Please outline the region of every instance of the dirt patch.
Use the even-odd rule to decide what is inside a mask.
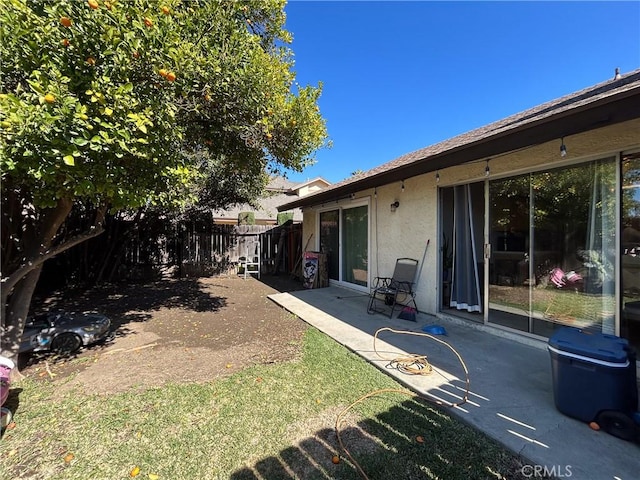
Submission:
[[[166,280],[143,285],[117,285],[48,296],[37,300],[37,310],[60,309],[71,311],[95,311],[106,314],[112,319],[113,338],[105,343],[84,349],[71,358],[56,358],[49,355],[33,355],[27,358],[21,373],[35,378],[58,383],[61,391],[71,388],[79,388],[88,392],[108,394],[135,388],[147,388],[170,383],[207,381],[239,370],[251,365],[287,361],[299,356],[302,336],[307,324],[293,316],[267,298],[270,294],[301,289],[302,285],[286,276],[243,279],[233,276],[194,279]]]

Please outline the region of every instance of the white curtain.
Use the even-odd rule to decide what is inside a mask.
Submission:
[[[609,160],[594,162],[594,174],[589,209],[589,216],[587,229],[586,250],[583,255],[584,266],[588,268],[587,289],[588,293],[601,295],[603,300],[602,307],[602,333],[614,334],[615,328],[614,313],[611,309],[610,299],[614,296],[615,258],[615,163]]]
[[[475,244],[470,185],[454,186],[454,219],[453,248],[453,265],[450,306],[459,310],[466,310],[470,312],[482,312],[477,259]]]

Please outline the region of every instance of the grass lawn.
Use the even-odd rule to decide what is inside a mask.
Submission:
[[[201,384],[175,384],[160,388],[130,391],[111,395],[88,395],[73,391],[62,393],[51,383],[26,379],[13,387],[20,390],[15,428],[5,431],[0,446],[0,479],[124,479],[136,474],[139,479],[357,479],[364,478],[344,455],[338,464],[332,463],[332,456],[339,452],[334,426],[337,415],[362,395],[381,388],[401,388],[395,381],[317,330],[310,327],[303,338],[303,357],[288,362],[250,367],[223,379]],[[522,479],[520,460],[516,456],[486,436],[431,404],[399,394],[388,394],[367,400],[349,411],[341,431],[341,439],[370,479]]]

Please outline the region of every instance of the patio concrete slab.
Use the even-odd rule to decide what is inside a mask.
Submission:
[[[582,480],[637,480],[640,476],[640,444],[623,441],[606,433],[591,430],[587,424],[561,414],[554,405],[550,356],[546,342],[443,315],[436,317],[419,312],[416,322],[387,317],[381,314],[367,315],[367,295],[331,285],[331,287],[275,294],[269,298],[306,322],[317,328],[421,395],[453,403],[459,401],[465,390],[465,372],[455,354],[447,347],[428,337],[394,333],[387,330],[379,332],[374,346],[374,337],[381,327],[422,334],[424,325],[437,324],[446,328],[447,335],[436,337],[447,342],[460,354],[469,371],[470,383],[469,401],[458,407],[449,409],[452,413],[500,442],[523,458],[531,478],[543,478],[535,472],[553,473],[558,478],[570,478]],[[407,353],[426,354],[435,371],[429,376],[409,375],[388,367],[389,359]]]

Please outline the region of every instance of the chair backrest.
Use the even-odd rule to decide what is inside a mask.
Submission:
[[[392,281],[399,282],[405,282],[410,284],[414,283],[417,271],[418,260],[409,258],[401,258],[397,259],[392,278]]]

